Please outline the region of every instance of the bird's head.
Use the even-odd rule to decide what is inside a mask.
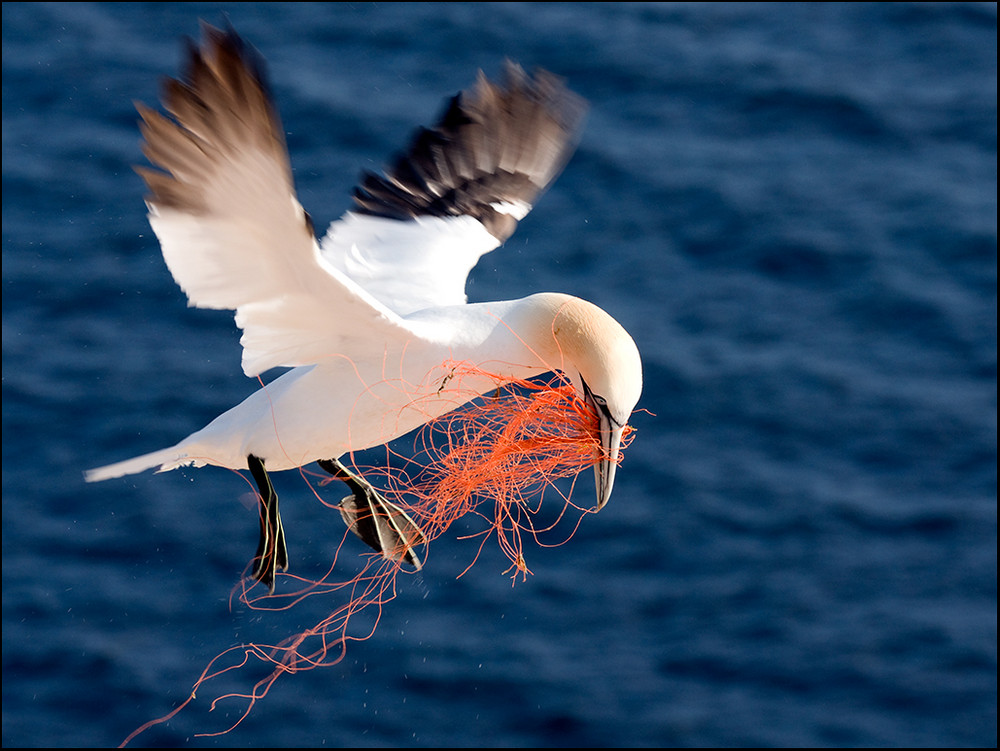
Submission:
[[[547,313],[538,318],[551,323],[547,338],[554,346],[553,365],[568,376],[581,396],[596,412],[599,418],[600,457],[595,467],[598,510],[606,504],[611,495],[622,435],[629,418],[639,399],[642,388],[642,369],[640,355],[632,338],[616,320],[596,305],[571,296],[549,293],[536,296],[536,301]]]

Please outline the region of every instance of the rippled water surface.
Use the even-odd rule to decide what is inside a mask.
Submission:
[[[562,176],[504,248],[483,259],[468,288],[472,300],[507,299],[549,289],[590,298],[632,331],[644,358],[646,386],[612,502],[562,547],[525,549],[534,576],[512,588],[494,546],[465,574],[478,542],[442,537],[420,576],[405,577],[371,639],[352,644],[340,665],[282,678],[242,725],[222,737],[197,737],[233,723],[235,703],[208,713],[208,694],[135,745],[332,746],[996,745],[997,378],[997,36],[995,4],[806,5],[609,3],[507,4],[3,4],[3,745],[112,745],[183,700],[211,657],[233,644],[280,640],[343,604],[334,594],[283,613],[251,612],[228,601],[256,544],[256,518],[240,477],[212,467],[84,485],[81,470],[175,443],[254,390],[239,368],[239,335],[228,313],[187,309],[146,222],[134,101],[155,102],[161,77],[178,73],[183,37],[227,18],[268,60],[302,202],[320,228],[344,212],[360,168],[377,168],[481,69],[495,75],[505,57],[558,72],[592,105],[580,149]],[[339,515],[320,504],[297,473],[276,476],[295,566],[323,573],[344,533]],[[250,666],[215,690],[245,691],[264,673]]]

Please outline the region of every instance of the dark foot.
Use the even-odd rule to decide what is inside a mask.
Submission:
[[[264,468],[264,461],[253,455],[248,455],[248,466],[258,488],[260,499],[260,537],[252,577],[266,585],[273,594],[276,570],[285,571],[289,567],[284,533],[278,507],[278,497]]]
[[[423,533],[402,508],[385,500],[374,487],[358,475],[351,473],[337,458],[317,462],[323,470],[346,483],[353,495],[344,498],[340,504],[340,510],[345,523],[359,538],[375,550],[381,552],[386,559],[404,561],[419,570],[423,565],[415,550],[416,545],[426,543]]]

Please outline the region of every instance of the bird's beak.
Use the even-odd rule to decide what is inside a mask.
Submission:
[[[599,461],[595,465],[595,474],[597,497],[597,507],[598,511],[604,507],[610,498],[615,477],[623,428],[614,423],[609,414],[598,409],[598,413],[600,422],[599,427],[600,449]]]

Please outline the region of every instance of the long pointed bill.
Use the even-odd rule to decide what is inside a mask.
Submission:
[[[611,495],[616,471],[623,428],[615,424],[609,415],[598,409],[600,420],[599,432],[601,447],[599,460],[595,467],[595,474],[597,497],[597,510],[602,509],[608,501]]]

